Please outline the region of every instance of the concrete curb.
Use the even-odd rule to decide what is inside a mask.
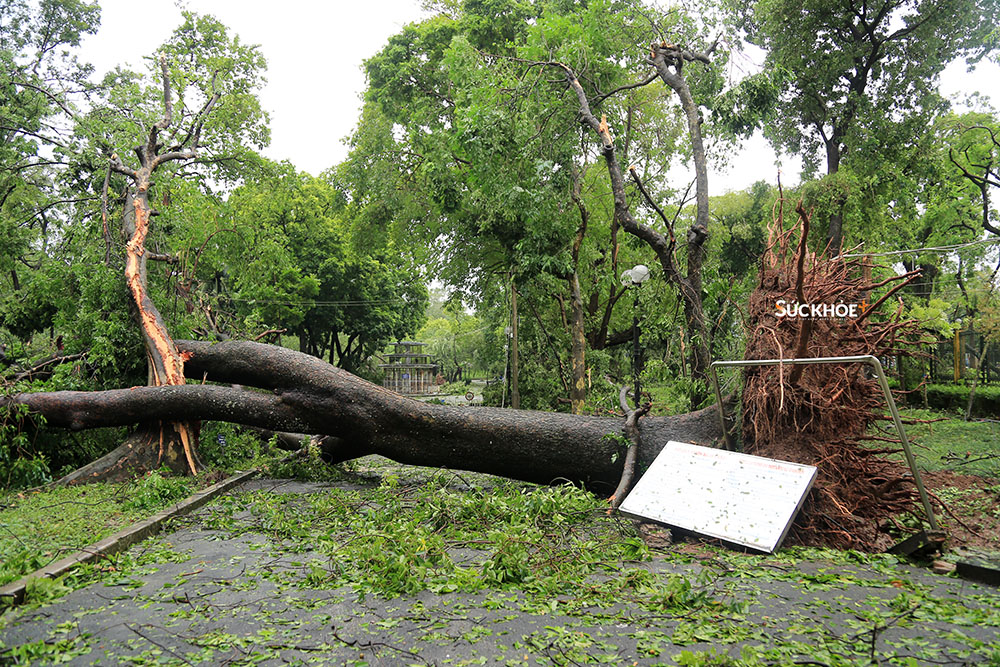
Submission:
[[[259,470],[255,469],[231,476],[148,518],[82,549],[76,553],[54,562],[0,588],[0,600],[14,606],[23,603],[26,590],[31,581],[40,578],[54,578],[64,574],[77,565],[123,551],[132,545],[160,532],[165,522],[174,517],[181,516],[200,507],[215,497],[258,474]]]

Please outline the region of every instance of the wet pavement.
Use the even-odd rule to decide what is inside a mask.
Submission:
[[[662,614],[628,599],[581,607],[562,595],[547,600],[529,587],[495,586],[469,593],[426,590],[384,598],[329,578],[336,566],[326,552],[311,551],[300,542],[276,540],[266,524],[270,517],[253,500],[278,495],[306,500],[313,494],[366,491],[369,482],[359,479],[328,484],[267,480],[250,482],[226,496],[244,499],[227,515],[218,511],[220,500],[175,523],[175,530],[131,548],[118,571],[107,567],[99,580],[44,606],[8,611],[0,622],[0,646],[7,645],[6,661],[14,661],[16,646],[26,662],[81,664],[175,664],[526,665],[625,664],[730,664],[742,655],[747,664],[890,664],[1000,664],[1000,594],[996,588],[902,564],[764,558],[738,568],[696,545],[681,545],[696,555],[681,562],[665,551],[629,566],[651,581],[687,583],[691,612],[667,600]],[[452,545],[448,555],[456,562],[479,567],[485,556],[475,545]],[[718,615],[704,615],[703,606],[718,605]],[[597,575],[586,585],[599,586],[603,578]],[[342,546],[350,548],[351,535],[345,533]],[[695,604],[702,606],[694,623]]]

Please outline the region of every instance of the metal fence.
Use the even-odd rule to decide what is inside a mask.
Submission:
[[[986,343],[982,336],[974,331],[961,331],[951,340],[942,340],[933,345],[925,347],[923,351],[928,355],[927,361],[914,360],[910,363],[923,364],[932,383],[945,383],[956,382],[964,378],[968,378],[976,365]],[[997,345],[991,345],[987,350],[986,355],[979,366],[979,382],[983,383],[1000,382],[1000,350]]]

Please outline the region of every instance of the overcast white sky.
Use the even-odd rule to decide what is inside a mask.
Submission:
[[[272,142],[265,154],[274,159],[288,159],[300,169],[315,174],[343,160],[348,152],[342,141],[354,129],[360,108],[360,96],[365,84],[361,63],[379,51],[390,36],[422,16],[418,0],[363,0],[359,2],[302,0],[187,0],[184,6],[199,13],[215,15],[246,43],[259,44],[268,62],[267,85],[260,98],[271,116]],[[145,72],[141,58],[152,53],[180,22],[180,9],[173,0],[101,0],[102,22],[99,33],[85,40],[81,59],[94,64],[100,74],[121,63]],[[717,170],[709,178],[714,193],[743,188],[760,179],[775,181],[775,156],[762,138],[754,137],[726,171]],[[991,92],[1000,78],[1000,67],[985,67],[971,77],[964,74],[964,65],[951,66],[941,82],[947,95],[974,91]],[[798,160],[784,158],[783,181],[790,185],[797,182]]]
[[[190,0],[183,5],[197,13],[214,15],[236,33],[244,43],[259,44],[267,61],[267,85],[260,96],[263,106],[270,113],[272,142],[265,154],[274,159],[288,159],[300,169],[316,174],[344,159],[348,151],[341,140],[353,131],[360,109],[359,97],[365,86],[361,63],[378,52],[390,36],[422,16],[417,0],[363,0],[359,2],[300,0]],[[142,58],[151,54],[181,22],[181,10],[173,0],[100,0],[102,21],[99,33],[83,42],[81,60],[93,63],[100,74],[119,64],[127,64],[140,71],[146,71]]]

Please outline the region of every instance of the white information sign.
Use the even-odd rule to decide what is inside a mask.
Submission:
[[[671,441],[663,449],[620,506],[622,512],[638,518],[647,519],[766,552],[772,552],[780,545],[815,478],[816,467],[743,454],[680,442]]]

